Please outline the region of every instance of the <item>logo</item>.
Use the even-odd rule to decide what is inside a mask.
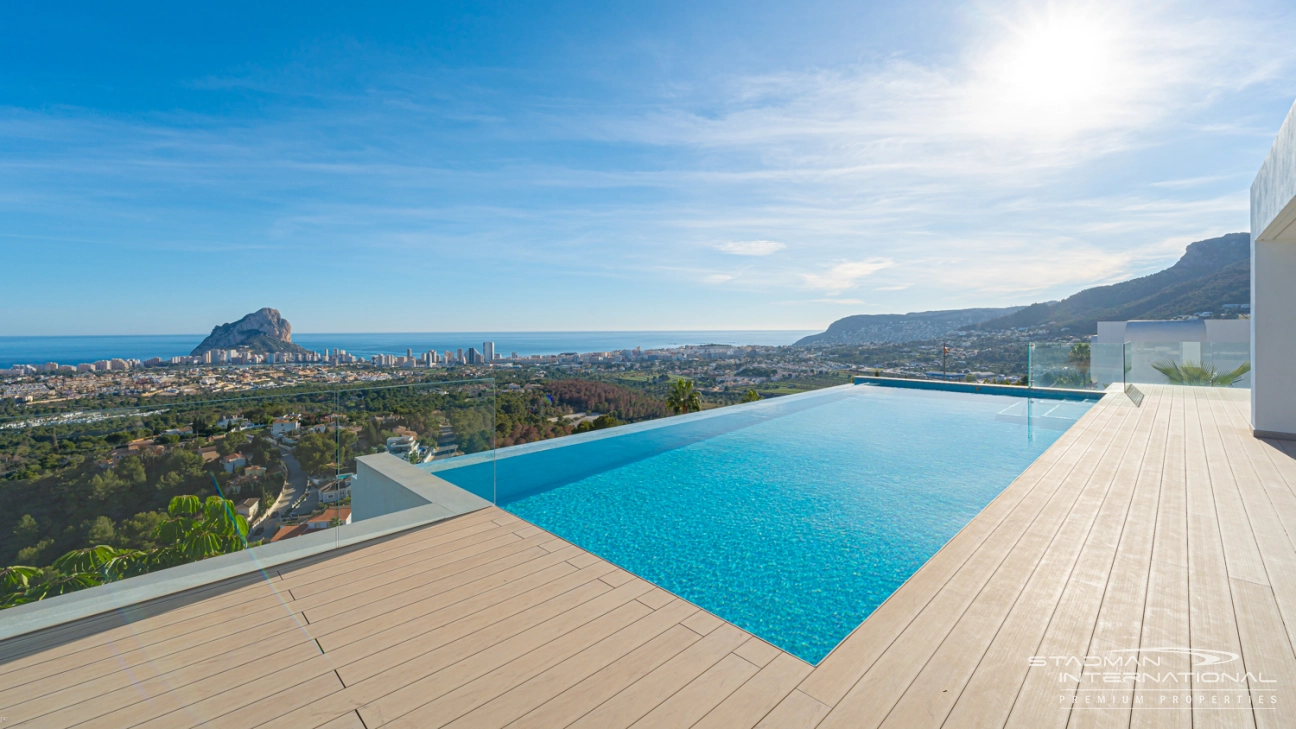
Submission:
[[[1247,670],[1239,654],[1229,651],[1180,647],[1157,647],[1153,648],[1115,649],[1097,655],[1031,655],[1026,660],[1031,669],[1049,671],[1059,687],[1058,702],[1060,707],[1069,710],[1179,710],[1194,707],[1217,709],[1272,710],[1277,707],[1280,691],[1276,680],[1266,673]]]

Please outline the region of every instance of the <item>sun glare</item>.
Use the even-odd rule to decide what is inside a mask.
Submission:
[[[1005,132],[1028,129],[1066,133],[1098,120],[1118,101],[1121,69],[1115,25],[1112,21],[1078,13],[1052,13],[1015,28],[999,46],[991,50],[983,67],[980,105]]]

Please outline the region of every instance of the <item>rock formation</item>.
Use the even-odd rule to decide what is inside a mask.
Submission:
[[[229,350],[233,349],[250,350],[255,353],[288,352],[298,353],[307,351],[291,341],[291,324],[274,308],[263,308],[235,322],[219,325],[191,352],[191,356],[199,356],[210,350],[219,349]]]

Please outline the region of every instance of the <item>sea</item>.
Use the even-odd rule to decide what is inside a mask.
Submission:
[[[513,353],[521,356],[643,348],[648,349],[708,344],[779,346],[792,344],[800,338],[817,332],[798,330],[685,330],[679,331],[458,332],[368,333],[293,333],[293,341],[309,350],[342,349],[358,357],[368,357],[374,354],[404,355],[407,349],[416,353],[476,348],[480,351],[484,342],[494,342],[496,352],[508,357]],[[8,368],[16,364],[36,364],[50,362],[72,365],[114,358],[146,360],[155,357],[167,358],[188,355],[206,336],[202,334],[169,335],[37,336],[0,336],[0,368]]]

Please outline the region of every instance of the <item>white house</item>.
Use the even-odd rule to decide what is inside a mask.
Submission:
[[[260,507],[260,503],[258,499],[254,498],[249,498],[241,501],[235,508],[235,512],[243,516],[250,522],[255,519]]]
[[[238,453],[233,453],[221,459],[222,466],[227,473],[234,473],[237,469],[247,465],[246,457]]]
[[[349,498],[351,494],[350,478],[344,478],[331,481],[319,487],[319,498],[322,503],[335,503]]]
[[[1296,439],[1296,281],[1296,106],[1292,106],[1251,187],[1251,298],[1252,426],[1256,436]]]
[[[291,434],[296,434],[300,429],[300,425],[298,419],[278,418],[271,425],[271,435],[276,438]]]
[[[409,453],[419,448],[419,444],[415,437],[411,435],[396,435],[388,438],[386,442],[387,449],[390,453],[401,456],[408,456]]]

